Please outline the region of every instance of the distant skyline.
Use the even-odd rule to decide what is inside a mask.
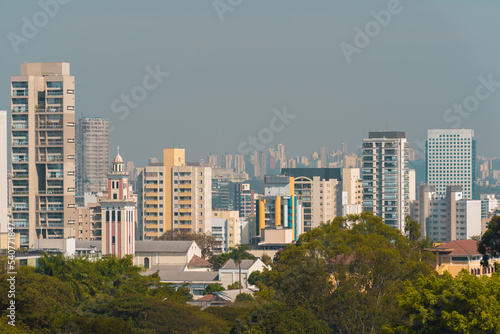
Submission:
[[[459,127],[474,129],[479,154],[489,157],[500,156],[497,134],[500,121],[500,41],[495,37],[500,28],[498,17],[500,2],[492,0],[473,2],[461,0],[429,1],[401,0],[398,7],[390,6],[391,1],[349,2],[342,1],[248,0],[222,14],[213,7],[213,1],[191,2],[178,0],[141,2],[126,0],[118,2],[55,0],[58,7],[42,8],[38,2],[0,1],[1,48],[2,52],[0,110],[10,110],[8,83],[11,75],[19,75],[21,62],[69,62],[76,81],[76,115],[109,118],[115,127],[110,139],[110,154],[114,157],[118,143],[125,160],[134,162],[137,167],[146,165],[149,157],[161,157],[162,148],[178,146],[185,148],[188,161],[196,161],[210,154],[235,153],[242,142],[270,127],[273,111],[285,108],[296,117],[280,131],[275,131],[266,148],[282,143],[286,145],[288,156],[307,155],[323,146],[329,151],[339,149],[343,141],[353,153],[369,132],[383,129],[405,131],[412,147],[426,141],[427,129]],[[346,43],[357,50],[346,59],[345,52]],[[389,20],[383,15],[393,10]]]

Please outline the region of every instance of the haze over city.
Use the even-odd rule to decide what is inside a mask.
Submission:
[[[427,128],[451,128],[456,122],[443,120],[444,112],[474,93],[480,76],[500,82],[499,54],[500,43],[491,37],[492,32],[500,30],[497,14],[500,4],[495,1],[401,1],[397,12],[370,42],[347,60],[340,46],[342,42],[355,46],[356,26],[364,30],[366,24],[375,20],[372,13],[388,9],[388,1],[373,1],[361,3],[338,1],[243,1],[237,6],[222,13],[222,20],[211,1],[149,1],[145,3],[125,0],[119,3],[95,1],[69,1],[25,43],[17,45],[18,53],[6,34],[1,40],[2,58],[1,77],[6,78],[19,72],[19,62],[70,62],[78,91],[76,114],[109,118],[116,127],[111,137],[111,148],[121,144],[129,159],[144,165],[149,157],[160,156],[163,147],[186,147],[189,161],[206,158],[207,154],[235,153],[240,143],[269,125],[273,109],[286,110],[297,116],[268,146],[285,143],[288,156],[307,154],[325,145],[327,150],[339,149],[341,141],[347,143],[349,151],[354,152],[368,131],[384,129],[406,131],[411,146],[425,141]],[[478,152],[489,157],[500,156],[500,149],[492,139],[500,116],[498,109],[500,93],[494,92],[469,116],[463,117],[458,127],[474,129],[478,143]],[[170,74],[125,116],[124,112],[113,112],[112,103],[141,83],[151,67]],[[37,2],[0,2],[1,31],[22,36],[23,17],[30,19],[42,9]],[[0,90],[0,100],[4,109],[8,109],[8,89]]]

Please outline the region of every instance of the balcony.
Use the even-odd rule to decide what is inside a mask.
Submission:
[[[29,224],[27,220],[21,220],[17,221],[14,221],[14,224],[16,228],[25,228],[29,227]]]
[[[22,139],[14,139],[12,143],[13,146],[24,146],[28,145],[28,140]]]
[[[14,195],[28,195],[29,193],[29,191],[24,190],[20,191],[17,191],[15,188],[12,193]]]
[[[28,92],[25,90],[15,90],[12,92],[12,96],[28,96]]]
[[[29,174],[16,174],[12,175],[13,180],[14,179],[23,178],[29,178]]]
[[[28,108],[25,106],[17,106],[12,108],[12,113],[26,113],[28,112]]]
[[[65,143],[61,140],[55,139],[50,139],[46,140],[40,140],[40,145],[43,146],[61,146]]]
[[[13,123],[12,125],[12,129],[28,129],[28,124],[26,123]]]
[[[28,162],[28,157],[24,156],[13,156],[12,161],[15,162]]]
[[[50,106],[52,107],[46,107],[48,108],[42,107],[36,108],[35,111],[37,113],[54,113],[63,112],[63,108],[61,107],[56,107]]]
[[[47,90],[47,96],[62,96],[63,94],[63,90],[61,89],[55,89],[53,90]]]
[[[38,156],[36,160],[39,162],[58,162],[63,161],[63,157],[61,156]]]
[[[40,129],[62,129],[63,127],[62,122],[59,123],[55,122],[53,123],[41,123],[37,125],[37,128]]]
[[[38,191],[38,195],[48,195],[59,194],[63,194],[63,190],[61,189],[49,189],[47,190],[40,190]]]
[[[47,178],[63,178],[63,172],[48,172],[47,174]]]
[[[13,210],[19,211],[28,210],[28,204],[13,204],[12,209],[13,207]]]

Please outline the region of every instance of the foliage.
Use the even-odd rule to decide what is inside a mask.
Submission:
[[[227,333],[233,325],[225,320],[218,319],[208,313],[202,312],[198,307],[169,302],[134,294],[111,299],[103,305],[103,307],[84,309],[84,316],[98,315],[107,318],[113,318],[122,320],[132,326],[139,333]]]
[[[248,278],[248,283],[251,285],[257,285],[257,283],[261,280],[262,276],[260,271],[256,270],[251,273]]]
[[[399,306],[405,316],[404,320],[397,323],[387,329],[388,333],[485,333],[500,333],[500,276],[496,272],[492,277],[471,275],[467,270],[462,270],[456,278],[446,272],[441,279],[434,276],[420,277],[417,282],[416,286],[406,282],[405,291],[399,298]]]
[[[301,236],[295,245],[290,245],[280,254],[271,271],[265,269],[262,275],[262,283],[271,290],[267,294],[273,298],[277,298],[288,305],[307,308],[320,319],[326,321],[335,332],[380,332],[382,326],[401,316],[397,310],[397,296],[404,286],[405,281],[415,282],[419,274],[427,276],[435,274],[431,267],[432,261],[428,262],[426,256],[421,253],[419,244],[406,238],[401,232],[384,224],[381,218],[375,217],[370,211],[347,218],[352,222],[351,227],[347,229],[347,219],[340,217],[331,222],[309,231]]]
[[[212,283],[207,285],[204,291],[204,295],[207,295],[214,292],[223,291],[225,290],[225,288],[219,284],[215,283]]]
[[[272,258],[268,255],[265,253],[263,254],[262,254],[261,258],[260,258],[263,263],[267,265],[270,265],[272,262]]]
[[[250,301],[254,300],[254,298],[251,294],[245,293],[241,293],[236,296],[236,302]]]
[[[421,236],[421,232],[420,229],[421,227],[419,223],[411,218],[408,214],[405,218],[405,225],[404,229],[407,236],[411,241],[415,241],[419,240]]]
[[[242,286],[239,281],[235,281],[234,283],[228,285],[228,290],[231,290],[242,289]]]
[[[199,246],[201,250],[201,254],[203,259],[210,259],[214,255],[213,251],[220,243],[215,236],[209,234],[201,233],[196,233],[178,230],[169,230],[157,239],[162,240],[171,240],[194,241]]]
[[[31,267],[21,267],[17,269],[15,296],[16,318],[16,326],[25,327],[37,332],[38,333],[48,333],[57,332],[56,328],[62,327],[63,319],[71,314],[73,305],[76,299],[75,293],[70,283],[62,281],[56,278],[37,274]],[[2,312],[2,321],[6,320],[7,308],[11,300],[6,292],[0,295],[0,305]],[[0,277],[0,291],[7,292],[9,288],[7,279],[12,275],[5,274]]]
[[[285,334],[291,333],[306,334],[312,333],[319,334],[330,332],[325,322],[317,320],[314,314],[309,310],[303,307],[294,308],[290,307],[283,303],[275,302],[267,302],[257,306],[250,312],[246,318],[239,320],[237,325],[231,330],[231,334],[250,333],[262,333]]]
[[[494,216],[491,220],[488,228],[484,233],[481,238],[478,244],[478,251],[483,255],[482,264],[484,266],[488,266],[489,258],[492,257],[496,257],[500,255],[500,216]]]
[[[253,255],[248,252],[250,249],[248,245],[237,245],[236,247],[232,248],[230,248],[229,256],[234,262],[236,266],[237,264],[239,271],[239,281],[234,283],[235,285],[237,282],[241,293],[242,286],[241,281],[242,283],[241,276],[241,263],[243,259],[256,259]]]

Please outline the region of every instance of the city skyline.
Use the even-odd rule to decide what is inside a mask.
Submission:
[[[447,2],[432,5],[430,12],[426,2],[401,2],[401,11],[364,47],[347,61],[341,45],[355,46],[356,28],[374,21],[372,11],[378,13],[388,8],[385,1],[366,4],[326,3],[319,6],[292,1],[272,3],[246,2],[224,15],[223,21],[211,3],[198,4],[157,2],[155,7],[141,6],[131,1],[122,1],[119,13],[112,4],[95,2],[95,7],[72,2],[59,6],[57,13],[30,38],[24,37],[22,16],[32,21],[33,15],[43,10],[38,3],[21,4],[11,3],[0,5],[3,13],[10,13],[1,23],[9,35],[0,42],[5,54],[0,76],[7,78],[17,72],[19,61],[34,62],[64,61],[71,63],[79,93],[76,110],[77,119],[82,115],[110,119],[115,128],[111,136],[110,147],[121,145],[128,158],[138,165],[145,165],[148,158],[166,147],[185,147],[188,153],[187,161],[196,161],[210,153],[237,152],[240,143],[268,128],[276,110],[285,109],[296,117],[281,131],[273,133],[273,140],[267,145],[286,144],[289,155],[306,154],[321,147],[334,148],[344,141],[352,151],[367,132],[382,130],[405,131],[411,147],[424,145],[427,129],[459,127],[475,130],[479,154],[491,157],[500,156],[500,150],[490,138],[500,114],[496,111],[500,96],[497,91],[500,69],[494,55],[498,53],[498,45],[484,41],[485,32],[499,30],[495,14],[499,4],[491,1],[449,7]],[[151,145],[146,150],[130,133],[136,131]],[[8,109],[8,96],[4,89],[0,93],[0,109]],[[258,12],[261,19],[259,26],[254,26],[250,20]],[[16,34],[28,42],[17,44],[11,38]],[[133,96],[134,91],[138,99],[126,102],[121,94]],[[41,45],[46,46],[42,55],[35,51]],[[125,48],[129,40],[135,40],[132,48]],[[97,77],[107,85],[94,84]],[[477,86],[481,95],[474,99]],[[424,12],[427,24],[421,25]],[[300,14],[301,25],[295,23]],[[109,19],[116,23],[108,26]],[[88,26],[90,16],[93,24]]]

